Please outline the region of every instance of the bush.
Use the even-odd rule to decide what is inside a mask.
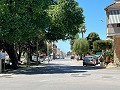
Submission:
[[[93,50],[96,51],[100,51],[110,49],[112,49],[112,41],[108,40],[97,40],[99,41],[95,41],[93,44]]]
[[[73,51],[78,55],[84,54],[88,52],[89,48],[89,45],[87,40],[85,39],[77,39],[74,44],[73,47]]]

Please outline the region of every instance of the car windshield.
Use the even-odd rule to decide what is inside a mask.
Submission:
[[[97,56],[93,56],[94,59],[99,58]]]
[[[94,55],[94,57],[98,58],[99,57],[101,56],[99,55]]]
[[[87,60],[92,60],[93,58],[93,56],[88,56],[83,59]]]

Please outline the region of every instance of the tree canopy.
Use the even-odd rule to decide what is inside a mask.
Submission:
[[[89,45],[89,49],[92,50],[93,48],[93,42],[99,40],[100,40],[100,39],[99,35],[95,32],[91,32],[86,38],[87,38]]]
[[[24,0],[1,0],[0,3],[0,38],[8,42],[19,42],[30,41],[36,38],[37,37],[38,39],[40,35],[41,38],[43,34],[44,35],[43,31],[44,31],[46,27],[48,27],[50,20],[47,14],[46,9],[48,9],[48,6],[51,5],[51,4],[53,0],[28,0],[30,1]]]
[[[87,40],[85,39],[77,39],[74,43],[73,47],[73,51],[78,55],[84,54],[88,52],[89,48],[89,45]]]
[[[112,49],[112,41],[108,40],[97,40],[99,41],[95,41],[93,44],[93,50],[97,51],[108,50],[108,49]]]
[[[78,3],[73,0],[58,0],[57,4],[55,5],[51,5],[49,8],[48,13],[51,18],[51,25],[48,27],[46,35],[48,39],[49,36],[49,39],[54,40],[64,39],[63,40],[69,39],[78,33],[79,33],[79,25],[83,23],[84,23],[83,9],[79,7],[78,8]]]
[[[57,1],[51,0],[28,0],[30,1],[22,0],[1,0],[0,3],[0,38],[8,42],[22,42],[34,40],[42,38],[50,40],[56,40],[63,39],[63,40],[71,38],[71,37],[79,32],[79,25],[83,23],[84,22],[83,9],[79,7],[78,8],[78,3],[73,0],[55,0]]]
[[[8,51],[9,55],[11,55],[11,60],[13,61],[18,59],[14,58],[17,57],[16,52],[18,52],[14,50],[14,45],[17,44],[18,46],[25,44],[29,44],[25,46],[29,46],[26,48],[30,48],[30,46],[31,42],[33,44],[37,41],[41,41],[45,40],[56,41],[61,39],[64,40],[69,39],[76,35],[79,31],[79,25],[83,23],[84,23],[84,19],[83,10],[82,8],[78,7],[78,3],[74,0],[0,0],[0,47],[2,43],[3,47],[4,45],[4,49]],[[11,53],[12,50],[12,55]]]
[[[73,52],[73,47],[74,43],[78,38],[79,40],[79,34],[76,34],[73,38],[72,37],[70,41],[71,49]]]
[[[86,32],[86,28],[85,24],[81,24],[79,30],[79,31],[82,35],[82,38],[84,38],[84,33]]]

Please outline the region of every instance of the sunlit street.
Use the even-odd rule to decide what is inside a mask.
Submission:
[[[0,0],[0,90],[120,90],[120,0]]]
[[[99,65],[94,67],[95,66],[91,67],[92,66],[84,67],[82,65],[82,61],[79,61],[67,59],[63,60],[58,59],[56,60],[50,61],[49,64],[46,62],[46,65],[41,65],[27,69],[27,70],[16,71],[15,70],[13,74],[0,77],[0,86],[1,90],[34,90],[32,89],[39,90],[119,90],[120,88],[119,81],[120,83],[120,75],[119,68],[100,69]]]

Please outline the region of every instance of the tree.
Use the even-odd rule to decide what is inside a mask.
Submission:
[[[87,38],[89,45],[89,49],[92,50],[93,48],[93,42],[99,40],[100,40],[100,38],[98,34],[94,32],[92,32],[85,38]]]
[[[62,39],[64,40],[72,37],[79,32],[78,28],[80,24],[82,24],[84,21],[83,10],[80,8],[79,8],[77,3],[73,0],[57,0],[59,1],[53,0],[28,0],[30,1],[22,0],[1,0],[0,3],[0,46],[4,46],[2,47],[6,50],[10,57],[12,62],[13,67],[17,68],[17,52],[14,48],[14,45],[19,44],[25,44],[29,53],[30,52],[31,44],[32,43],[40,41],[44,39],[45,40],[55,41],[56,40]]]
[[[42,37],[39,35],[44,33],[42,31],[46,30],[45,29],[49,24],[49,18],[46,11],[45,13],[45,11],[49,5],[52,0],[31,0],[28,2],[29,1],[19,0],[3,0],[0,2],[1,8],[1,13],[0,11],[1,19],[0,17],[1,32],[0,34],[1,38],[8,42],[14,42],[12,43],[19,42],[23,42],[30,41],[34,39],[39,36]],[[47,3],[49,4],[46,4]]]
[[[48,13],[51,18],[51,23],[49,27],[48,27],[46,31],[47,33],[46,32],[46,37],[51,40],[60,40],[60,39],[64,40],[69,39],[71,38],[79,32],[79,25],[83,23],[84,23],[83,9],[78,7],[78,3],[73,0],[58,0],[57,4],[55,5],[51,5],[49,8]]]
[[[85,24],[84,24],[80,25],[80,26],[79,30],[82,35],[82,38],[84,38],[84,33],[86,32],[86,28]]]
[[[86,32],[86,28],[84,24],[82,24],[81,26],[80,24],[79,32],[79,33],[78,33],[74,36],[72,36],[74,37],[70,39],[71,51],[73,48],[73,43],[74,45],[75,40],[79,38],[79,34],[80,33],[82,33],[82,38],[84,38],[84,33]]]
[[[12,62],[12,66],[16,68],[17,66],[17,57],[16,52],[18,52],[14,50],[14,44],[17,43],[21,43],[30,42],[34,40],[34,41],[43,38],[45,34],[44,35],[44,30],[48,27],[50,20],[46,11],[46,10],[50,4],[51,4],[53,0],[31,0],[27,1],[23,0],[1,0],[0,3],[0,41],[2,44],[2,45],[9,55],[9,58],[10,56]]]
[[[76,34],[73,38],[72,37],[70,41],[71,49],[73,52],[73,46],[76,39],[79,39],[79,34]]]
[[[78,55],[83,56],[81,55],[87,53],[89,49],[89,45],[87,40],[85,39],[77,39],[74,44],[73,47],[73,51]]]
[[[95,41],[93,44],[93,50],[95,51],[99,51],[112,49],[112,42],[109,40],[97,40],[99,41]]]
[[[104,60],[101,56],[101,61],[105,61],[106,63],[107,64],[111,62],[111,59],[113,61],[114,54],[112,46],[112,41],[108,40],[97,40],[99,41],[95,41],[93,44],[93,49],[95,52],[98,51],[104,51]]]

